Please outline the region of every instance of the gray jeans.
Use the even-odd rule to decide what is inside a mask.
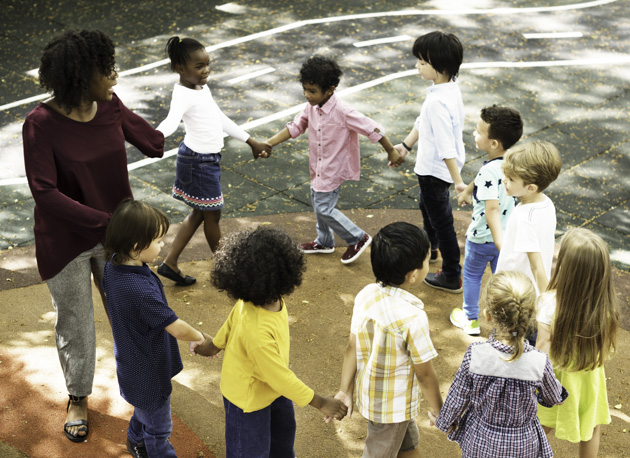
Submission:
[[[101,283],[103,276],[105,261],[103,247],[100,243],[93,248],[82,253],[69,263],[55,276],[47,281],[48,286],[57,317],[55,327],[57,349],[67,388],[69,394],[76,396],[87,396],[91,394],[95,368],[95,361],[96,343],[91,281],[92,276],[106,308],[105,298],[101,290]]]
[[[339,195],[340,187],[330,192],[316,192],[311,186],[311,200],[317,221],[316,229],[317,235],[315,242],[324,247],[334,247],[335,244],[333,231],[349,245],[357,244],[361,240],[364,235],[364,231],[355,224],[339,210],[336,207]]]

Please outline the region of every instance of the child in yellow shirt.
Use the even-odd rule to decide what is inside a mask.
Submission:
[[[283,297],[293,292],[301,283],[305,265],[303,253],[285,232],[261,226],[257,229],[235,234],[225,239],[225,243],[216,254],[216,259],[212,274],[212,284],[237,301],[228,318],[216,335],[194,349],[195,353],[204,356],[213,356],[224,349],[220,388],[223,395],[226,418],[226,457],[281,456],[294,456],[293,448],[296,426],[292,402],[300,406],[312,405],[328,416],[341,420],[347,412],[346,406],[333,398],[320,396],[300,380],[289,368],[289,346],[290,342],[287,309]]]

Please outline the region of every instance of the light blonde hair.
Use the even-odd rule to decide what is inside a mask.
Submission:
[[[573,371],[592,370],[603,365],[608,356],[615,350],[617,330],[619,323],[619,304],[612,280],[612,272],[607,245],[600,237],[587,229],[577,228],[568,230],[562,239],[556,267],[551,277],[548,290],[556,290],[556,306],[555,317],[551,327],[550,357],[555,367]]]
[[[508,150],[504,157],[503,166],[503,172],[512,178],[517,177],[523,180],[525,185],[532,184],[538,186],[538,192],[543,192],[558,176],[561,170],[562,162],[560,155],[557,149],[553,144],[543,141],[533,141],[527,143],[519,144]]]
[[[491,277],[486,286],[484,294],[485,298],[485,305],[495,327],[497,337],[504,339],[515,349],[508,361],[513,361],[519,358],[524,350],[524,341],[527,335],[533,328],[535,321],[535,309],[536,293],[533,283],[524,273],[515,271],[502,271]]]

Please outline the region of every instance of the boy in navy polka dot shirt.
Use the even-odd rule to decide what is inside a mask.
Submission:
[[[122,397],[134,407],[127,434],[127,449],[134,456],[177,457],[169,439],[172,429],[170,395],[172,390],[171,379],[183,369],[177,339],[191,342],[191,349],[203,342],[204,335],[179,318],[167,303],[161,282],[147,265],[157,257],[163,244],[162,240],[169,227],[169,221],[162,212],[141,201],[128,200],[121,203],[112,216],[107,230],[105,248],[109,261],[106,265],[102,286],[106,295],[108,311],[112,327],[118,380]]]

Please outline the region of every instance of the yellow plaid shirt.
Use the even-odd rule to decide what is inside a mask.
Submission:
[[[400,288],[375,284],[369,284],[356,296],[351,327],[351,331],[356,337],[357,367],[355,397],[358,409],[365,418],[380,423],[397,423],[411,419],[418,414],[420,398],[420,388],[414,372],[413,365],[427,362],[437,356],[429,335],[429,325],[422,301],[412,294]]]

